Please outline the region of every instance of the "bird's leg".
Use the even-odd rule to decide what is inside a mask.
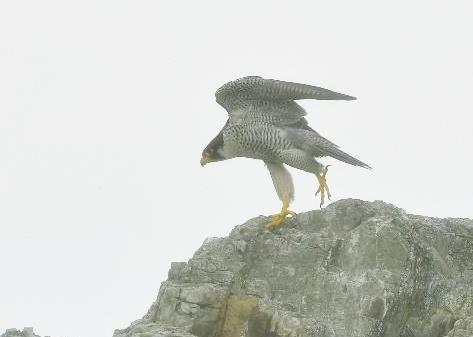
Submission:
[[[329,188],[326,181],[326,175],[328,171],[328,167],[331,165],[327,165],[324,169],[322,173],[323,174],[316,173],[316,176],[318,180],[319,184],[318,190],[316,191],[315,195],[317,195],[320,191],[321,197],[320,207],[322,208],[323,205],[325,200],[325,191],[327,192],[327,196],[330,201],[331,196],[330,193]]]
[[[273,229],[277,228],[281,226],[284,220],[288,215],[294,216],[297,214],[296,213],[288,209],[289,207],[289,201],[283,201],[283,205],[280,213],[277,214],[273,216],[270,222],[264,226],[268,229]]]

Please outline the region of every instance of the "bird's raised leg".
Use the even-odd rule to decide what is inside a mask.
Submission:
[[[318,190],[315,192],[316,197],[319,192],[321,194],[321,198],[320,207],[322,208],[323,205],[325,200],[325,191],[326,191],[329,201],[331,197],[330,193],[329,188],[326,181],[326,175],[328,171],[328,167],[331,165],[327,165],[324,169],[322,173],[323,174],[316,173],[316,176],[318,180],[319,184]]]
[[[280,227],[285,219],[288,215],[294,216],[297,214],[296,213],[288,209],[289,207],[289,202],[287,201],[283,201],[283,205],[280,213],[277,214],[273,216],[270,222],[264,226],[268,229],[274,229]]]

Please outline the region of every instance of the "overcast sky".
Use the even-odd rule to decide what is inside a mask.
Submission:
[[[172,261],[187,261],[206,237],[224,236],[235,226],[256,215],[277,213],[281,206],[263,163],[248,159],[237,159],[200,167],[200,152],[226,121],[226,112],[214,101],[214,90],[229,80],[248,75],[313,84],[358,97],[357,101],[303,101],[310,125],[344,150],[375,168],[370,171],[328,159],[321,162],[333,164],[327,176],[334,200],[349,198],[389,201],[411,213],[441,217],[473,217],[473,129],[473,61],[471,1],[291,1],[281,5],[274,1],[0,1],[0,331],[13,327],[34,326],[36,333],[58,337],[105,337],[144,315],[154,299]],[[317,186],[315,176],[292,169],[297,194],[292,209],[298,212],[318,209],[319,200],[313,196]]]

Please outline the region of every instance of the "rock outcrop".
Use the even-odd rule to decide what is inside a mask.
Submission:
[[[473,221],[466,219],[439,219],[406,214],[403,210],[382,202],[366,202],[358,200],[340,200],[324,209],[301,214],[287,220],[284,226],[272,232],[262,226],[269,218],[261,216],[235,228],[228,237],[208,239],[189,262],[173,263],[169,272],[168,280],[162,283],[157,299],[144,317],[123,330],[116,330],[113,337],[280,337],[412,337],[473,336]]]
[[[0,336],[1,337],[41,337],[35,334],[34,335],[33,328],[31,327],[25,327],[23,330],[11,329],[6,330],[6,332]]]
[[[167,280],[161,284],[157,299],[144,317],[134,322],[128,328],[115,331],[114,337],[441,337],[473,337],[473,219],[439,219],[406,214],[403,210],[379,201],[341,200],[324,209],[301,214],[287,220],[281,228],[271,231],[263,227],[269,218],[261,216],[235,228],[228,237],[207,239],[189,262],[172,263]],[[10,330],[2,337],[32,337],[24,332]]]

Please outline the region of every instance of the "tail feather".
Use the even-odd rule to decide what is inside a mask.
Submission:
[[[333,148],[328,151],[327,155],[344,162],[355,166],[359,166],[371,170],[372,168],[368,165],[354,157],[348,154],[337,148]]]
[[[302,149],[311,153],[315,157],[320,157],[329,156],[349,164],[362,167],[368,169],[372,169],[370,166],[339,149],[339,147],[319,134],[315,131],[309,128],[300,129],[300,128],[287,129],[289,138],[295,145]]]

